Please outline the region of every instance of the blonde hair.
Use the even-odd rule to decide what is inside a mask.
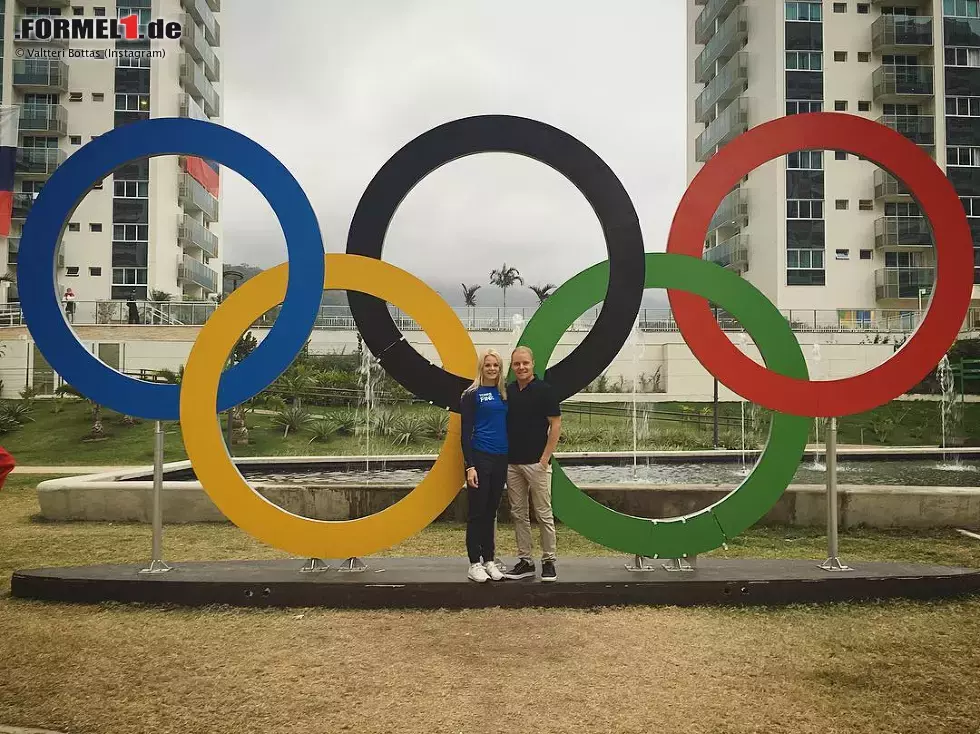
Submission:
[[[494,348],[487,348],[480,356],[477,363],[476,376],[472,384],[467,388],[466,392],[474,391],[483,386],[483,369],[487,356],[494,356],[497,360],[499,369],[497,382],[496,386],[503,400],[507,401],[506,380],[507,373],[501,356]]]

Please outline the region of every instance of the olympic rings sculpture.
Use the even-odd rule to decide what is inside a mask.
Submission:
[[[263,542],[296,555],[321,558],[365,556],[401,542],[437,518],[464,485],[458,409],[461,392],[474,376],[476,350],[459,318],[436,293],[414,276],[381,260],[385,234],[399,203],[426,174],[459,157],[487,151],[519,153],[550,165],[576,185],[597,212],[609,257],[565,282],[533,315],[519,341],[535,350],[538,371],[564,399],[583,389],[617,356],[633,327],[645,288],[666,288],[680,331],[697,359],[714,377],[741,396],[775,412],[769,440],[758,464],[737,489],[704,510],[673,518],[648,519],[618,513],[593,500],[570,481],[554,458],[554,514],[571,528],[607,547],[646,557],[684,557],[717,548],[764,517],[791,481],[805,448],[810,418],[850,415],[872,409],[904,393],[931,371],[954,341],[968,309],[972,291],[973,245],[966,215],[951,183],[928,155],[896,131],[860,117],[837,113],[812,113],[780,118],[755,127],[724,146],[696,175],[677,207],[664,253],[646,253],[633,202],[615,174],[590,148],[561,130],[527,118],[493,115],[459,119],[428,131],[400,149],[370,182],[351,221],[346,254],[325,255],[319,225],[303,189],[276,157],[247,137],[214,123],[180,118],[160,118],[130,124],[92,140],[56,169],[34,204],[23,229],[18,278],[25,320],[37,346],[52,368],[89,398],[119,412],[159,420],[180,420],[184,443],[196,475],[217,507],[234,523]],[[810,382],[802,352],[787,322],[758,290],[734,273],[700,258],[710,221],[723,197],[751,170],[779,156],[810,149],[849,151],[879,165],[906,185],[932,227],[937,254],[936,286],[925,320],[893,358],[863,374],[840,380]],[[54,255],[67,220],[91,186],[119,166],[137,158],[179,154],[206,157],[239,172],[267,197],[285,234],[289,261],[247,281],[210,316],[190,352],[181,386],[141,382],[109,368],[84,348],[67,323],[54,288]],[[418,396],[451,411],[447,435],[437,460],[422,482],[402,500],[374,515],[347,521],[319,521],[291,514],[249,488],[229,455],[215,414],[249,399],[271,384],[290,364],[310,336],[324,289],[347,289],[352,313],[366,344],[390,376]],[[283,307],[268,335],[245,360],[226,372],[222,370],[239,337],[258,316],[279,304]],[[431,338],[443,366],[434,365],[415,351],[395,326],[385,304],[389,302],[408,312]],[[731,312],[757,342],[765,367],[742,354],[718,327],[708,301]],[[580,314],[602,302],[595,326],[571,354],[545,370],[559,337]]]

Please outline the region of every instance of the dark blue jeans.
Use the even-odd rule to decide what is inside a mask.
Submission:
[[[478,488],[467,486],[468,514],[466,537],[466,545],[470,563],[488,562],[495,560],[495,520],[506,479],[508,466],[507,455],[495,455],[474,451],[474,464],[477,471]]]

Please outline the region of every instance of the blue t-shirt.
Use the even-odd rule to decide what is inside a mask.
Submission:
[[[476,392],[475,398],[476,408],[472,444],[474,450],[489,454],[508,454],[507,427],[507,406],[496,387],[479,387]]]

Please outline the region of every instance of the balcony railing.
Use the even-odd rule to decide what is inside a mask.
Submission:
[[[714,68],[715,62],[731,57],[742,47],[747,39],[748,27],[748,14],[745,6],[741,5],[735,9],[711,38],[695,61],[695,80],[701,83],[707,83],[714,75]]]
[[[748,246],[748,235],[738,235],[706,250],[704,254],[704,259],[740,273],[748,270],[749,261]]]
[[[877,219],[875,223],[875,248],[916,248],[931,247],[933,243],[931,229],[925,217],[921,216],[885,216]]]
[[[181,0],[181,5],[190,15],[195,21],[204,27],[205,36],[209,44],[216,47],[220,46],[220,26],[212,11],[210,3],[203,0]]]
[[[900,181],[892,175],[881,169],[876,169],[874,173],[874,183],[875,199],[892,198],[905,198],[911,195],[908,188]]]
[[[931,292],[935,282],[935,267],[909,267],[907,268],[888,268],[880,269],[875,272],[876,296],[877,300],[896,299],[919,299],[921,289]]]
[[[931,147],[935,145],[935,118],[930,115],[886,115],[878,118],[877,122],[899,132],[912,141],[920,145]]]
[[[219,98],[218,94],[205,74],[196,64],[190,55],[185,52],[181,54],[181,69],[180,78],[183,85],[192,96],[203,100],[203,108],[208,115],[214,117],[219,113]]]
[[[725,66],[706,86],[697,99],[695,105],[695,114],[698,121],[707,124],[714,111],[714,106],[728,101],[736,97],[744,91],[747,85],[748,75],[748,53],[739,51]]]
[[[725,225],[746,224],[748,213],[748,196],[745,189],[735,189],[724,198],[712,218],[709,225],[709,232]]]
[[[202,106],[189,94],[185,93],[181,93],[179,107],[179,116],[182,117],[207,121],[210,119],[204,111]]]
[[[39,59],[21,60],[15,59],[13,63],[13,74],[12,79],[14,87],[24,90],[66,91],[68,87],[69,75],[69,67],[65,62],[56,60],[43,60]]]
[[[184,281],[188,281],[200,286],[209,292],[214,293],[219,292],[219,277],[216,271],[203,263],[194,259],[187,255],[183,255],[178,270],[178,278]]]
[[[35,199],[35,195],[30,193],[17,192],[12,195],[12,209],[11,218],[14,220],[25,220],[27,217],[33,205]]]
[[[694,37],[697,44],[702,45],[706,44],[714,33],[716,19],[726,17],[741,0],[707,0],[704,9],[695,21]]]
[[[18,263],[20,245],[21,241],[21,237],[13,237],[8,239],[8,249],[7,264],[11,267],[16,267]],[[62,249],[63,245],[60,244],[55,256],[55,264],[60,268],[65,267],[65,257]]]
[[[874,99],[879,100],[893,98],[934,96],[933,66],[891,65],[883,65],[874,71],[872,79]]]
[[[57,148],[18,148],[16,172],[20,174],[33,175],[50,175],[66,158],[65,152]]]
[[[723,145],[748,129],[748,100],[744,98],[737,98],[699,135],[696,141],[696,159],[701,162],[705,162],[713,156],[717,148]]]
[[[178,201],[185,210],[201,212],[212,221],[217,221],[219,211],[218,200],[214,197],[198,182],[188,174],[182,173],[180,179]]]
[[[38,132],[56,134],[62,136],[67,135],[67,111],[63,106],[51,104],[26,104],[21,107],[19,119],[19,129],[23,132]]]
[[[933,43],[933,26],[931,17],[920,16],[882,15],[872,24],[872,50],[878,54],[919,47],[931,47]]]
[[[181,44],[192,57],[203,64],[206,77],[213,82],[218,81],[220,74],[220,63],[216,55],[202,32],[194,22],[190,15],[181,16],[182,27]]]
[[[210,257],[218,257],[218,237],[199,222],[185,214],[182,219],[178,233],[178,243],[182,248],[194,247],[199,248]]]

